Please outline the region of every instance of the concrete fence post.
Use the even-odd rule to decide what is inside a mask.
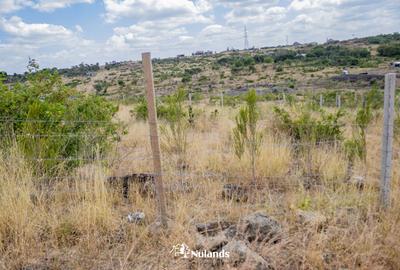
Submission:
[[[396,74],[390,73],[385,75],[384,103],[384,118],[382,140],[381,174],[380,193],[380,206],[386,210],[390,205],[390,190],[392,159],[393,134],[394,116],[395,95],[396,79]]]
[[[151,58],[151,53],[142,53],[142,60],[143,66],[144,76],[146,87],[146,93],[148,109],[148,119],[149,123],[150,135],[151,146],[153,158],[153,162],[155,177],[155,181],[156,197],[160,221],[165,228],[167,225],[166,207],[164,191],[162,178],[162,174],[161,155],[159,138],[158,134],[157,115],[155,101],[155,96],[153,74]]]
[[[321,95],[320,93],[320,99],[319,103],[321,108],[323,107],[323,101],[324,103],[323,97],[322,93]]]

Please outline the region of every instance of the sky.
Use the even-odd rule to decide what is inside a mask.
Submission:
[[[288,39],[289,43],[324,42],[328,38],[344,40],[352,38],[400,31],[400,0],[0,0],[0,71],[5,71],[10,74],[25,72],[29,57],[36,59],[42,68],[62,68],[83,63],[99,63],[140,59],[141,52],[150,51],[153,57],[170,57],[179,54],[188,54],[200,50],[224,51],[228,47],[240,49],[244,48],[244,26],[247,26],[249,45],[257,47],[281,45]]]

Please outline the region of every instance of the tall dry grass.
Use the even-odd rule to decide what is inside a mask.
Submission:
[[[328,146],[310,148],[311,159],[301,156],[298,161],[288,139],[275,133],[270,126],[270,105],[263,106],[263,120],[261,124],[264,136],[262,149],[257,161],[257,175],[260,186],[254,193],[254,200],[248,203],[221,200],[221,190],[224,183],[249,183],[251,173],[248,158],[237,160],[232,147],[231,130],[234,124],[235,109],[228,108],[220,109],[216,117],[211,114],[216,108],[202,105],[195,109],[202,112],[195,125],[189,132],[188,162],[189,166],[182,179],[192,184],[194,190],[189,193],[170,192],[169,187],[182,180],[169,156],[163,155],[168,215],[172,221],[170,229],[163,235],[153,235],[148,226],[156,217],[155,198],[140,195],[136,185],[131,188],[128,201],[122,198],[121,191],[106,184],[106,178],[111,175],[122,175],[134,172],[151,172],[151,159],[128,160],[123,157],[150,156],[150,150],[147,124],[131,119],[127,108],[123,108],[119,116],[127,124],[128,132],[113,152],[114,161],[109,168],[100,163],[87,165],[69,173],[70,178],[43,186],[33,175],[32,170],[15,148],[1,155],[0,172],[0,269],[81,269],[205,269],[200,261],[191,262],[174,258],[169,252],[173,245],[181,243],[195,246],[196,240],[194,228],[196,223],[217,220],[236,221],[247,214],[257,211],[263,211],[276,218],[284,227],[285,237],[279,244],[254,247],[261,255],[270,260],[277,269],[400,269],[400,234],[398,229],[400,216],[399,183],[399,169],[394,165],[392,192],[393,204],[388,212],[377,211],[380,155],[380,119],[368,131],[368,170],[366,186],[362,191],[344,181],[346,160],[341,148]],[[327,220],[322,227],[298,224],[297,210],[310,211],[324,216]],[[305,164],[311,160],[311,171],[320,176],[310,189],[304,188],[304,172],[295,168]],[[129,224],[125,216],[132,211],[142,211],[146,213],[145,225]],[[363,173],[363,164],[356,164],[355,174]],[[394,164],[398,164],[400,155],[394,154]],[[129,151],[123,146],[130,146]]]

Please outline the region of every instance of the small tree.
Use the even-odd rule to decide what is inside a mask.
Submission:
[[[347,173],[347,179],[351,178],[351,173],[354,163],[355,159],[358,158],[362,160],[365,167],[364,171],[366,175],[367,167],[366,165],[367,161],[367,152],[366,131],[373,118],[373,109],[379,108],[380,104],[381,97],[379,91],[376,87],[373,87],[368,93],[365,99],[365,102],[362,107],[358,109],[356,116],[355,123],[356,128],[353,132],[353,138],[345,142],[345,149],[348,161]]]
[[[180,87],[175,93],[167,97],[165,103],[163,119],[166,121],[160,126],[160,130],[162,135],[162,146],[165,151],[168,155],[175,156],[177,157],[176,163],[179,170],[184,170],[187,166],[187,156],[186,158],[187,150],[187,132],[189,127],[189,123],[184,105],[184,102],[186,98],[186,92],[184,88]]]
[[[236,118],[236,126],[233,130],[233,134],[235,153],[238,158],[241,159],[246,151],[247,150],[249,154],[250,158],[252,174],[252,181],[254,185],[256,181],[256,159],[259,154],[260,150],[260,146],[262,141],[262,134],[257,130],[257,125],[259,118],[259,114],[256,102],[257,102],[257,96],[255,90],[250,90],[245,98],[246,105],[241,108]]]

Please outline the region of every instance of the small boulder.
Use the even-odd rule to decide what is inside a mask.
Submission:
[[[228,239],[222,230],[221,232],[220,232],[213,236],[208,237],[200,234],[197,234],[197,240],[196,249],[199,250],[207,250],[211,252],[213,252],[220,251],[222,247],[223,247],[228,243]]]
[[[229,252],[229,258],[224,261],[224,265],[237,269],[245,270],[249,269],[262,270],[268,270],[275,269],[266,260],[256,253],[249,248],[247,246],[244,241],[238,241],[234,240],[230,242],[223,248],[225,252]]]
[[[206,223],[202,223],[196,224],[197,233],[198,232],[203,235],[209,236],[213,236],[217,234],[221,231],[225,230],[227,228],[232,225],[232,223],[225,221],[214,221]]]
[[[237,202],[246,202],[248,199],[248,189],[240,185],[234,184],[226,184],[223,186],[222,197],[224,199],[229,200],[233,200]]]
[[[272,240],[274,242],[279,240],[279,237],[282,231],[282,226],[276,220],[272,218],[267,215],[260,213],[254,213],[247,216],[240,221],[238,228],[238,232],[242,234],[248,242],[252,242],[256,240],[259,242],[267,242]]]

